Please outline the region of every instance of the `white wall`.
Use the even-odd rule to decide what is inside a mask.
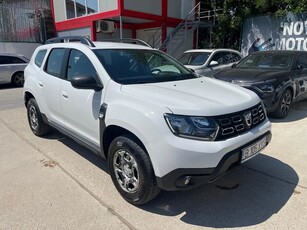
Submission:
[[[66,13],[65,0],[53,0],[54,10],[54,15],[55,19],[54,17],[55,22],[57,22],[61,21],[66,20]]]
[[[124,0],[124,8],[128,10],[132,10],[140,12],[148,13],[158,15],[162,15],[162,9],[161,0]],[[178,1],[180,0],[176,0]]]
[[[195,7],[195,0],[168,0],[168,16],[170,17],[177,18],[181,18],[181,19],[185,18],[188,13]]]
[[[118,28],[114,33],[109,33],[111,34],[105,33],[97,33],[96,35],[97,41],[102,41],[100,40],[106,39],[119,38],[120,36],[120,32]],[[123,30],[123,38],[132,38],[132,30],[124,29]]]
[[[83,36],[87,37],[91,39],[91,28],[89,27],[85,27],[83,28],[70,30],[64,31],[60,31],[58,32],[58,36],[71,36],[69,35],[76,36]]]
[[[187,31],[186,38],[184,32],[181,32],[181,34],[176,34],[169,43],[167,47],[167,53],[171,55],[176,58],[179,55],[185,51],[193,48],[193,39],[194,33],[188,32]],[[168,27],[167,30],[167,34],[170,34],[173,29]]]
[[[30,59],[34,51],[37,47],[41,45],[40,43],[36,43],[14,42],[0,42],[0,53],[6,53],[19,54],[23,55],[29,59]]]
[[[136,38],[140,39],[144,41],[150,45],[153,46],[154,42],[152,38],[154,34],[155,38],[155,43],[158,43],[155,48],[159,48],[161,46],[161,37],[162,35],[161,30],[160,28],[157,32],[158,28],[149,28],[151,29],[147,29],[137,30],[136,33]],[[160,41],[159,44],[158,41],[159,41]]]
[[[99,0],[99,11],[101,12],[105,12],[114,10],[118,9],[118,1],[116,0]]]

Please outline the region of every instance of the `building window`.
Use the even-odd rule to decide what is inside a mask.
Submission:
[[[75,4],[74,0],[66,0],[66,9],[67,19],[74,18],[75,18]]]
[[[83,16],[87,14],[86,9],[86,1],[84,0],[76,0],[76,7],[77,17]]]
[[[98,11],[98,0],[66,0],[66,9],[67,19],[84,16],[90,14],[99,12]]]
[[[87,14],[97,13],[98,11],[98,1],[96,0],[87,0]]]

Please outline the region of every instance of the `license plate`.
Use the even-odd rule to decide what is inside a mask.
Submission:
[[[266,145],[267,143],[266,137],[264,137],[264,138],[249,146],[243,149],[242,152],[241,163],[242,163],[257,155]]]

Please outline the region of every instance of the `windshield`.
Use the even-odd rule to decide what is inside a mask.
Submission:
[[[239,63],[238,62],[237,68],[262,69],[278,69],[280,70],[285,69],[289,69],[293,58],[293,54],[285,53],[256,53],[258,54],[253,54],[249,56],[244,59]]]
[[[122,84],[132,84],[153,83],[170,81],[185,80],[197,77],[191,72],[171,58],[160,51],[152,50],[121,49],[98,49],[94,51],[98,58],[112,79],[116,82]]]
[[[203,65],[208,59],[211,53],[209,52],[187,52],[189,53],[184,53],[178,57],[178,61],[184,65],[195,65],[195,66],[199,65]]]

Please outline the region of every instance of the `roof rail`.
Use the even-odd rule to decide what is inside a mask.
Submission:
[[[77,41],[83,44],[87,45],[91,47],[95,47],[94,43],[89,39],[85,37],[81,36],[64,36],[62,37],[57,37],[46,40],[45,44],[58,43],[75,42]]]
[[[145,46],[152,48],[150,45],[142,40],[138,39],[128,38],[113,38],[109,39],[103,39],[102,41],[106,42],[107,41],[114,42],[129,43],[137,44]]]

